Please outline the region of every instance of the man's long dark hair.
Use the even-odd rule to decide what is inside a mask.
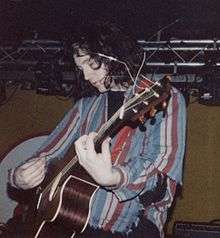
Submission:
[[[135,77],[141,64],[143,57],[143,50],[138,46],[135,38],[129,33],[115,25],[114,23],[105,22],[101,23],[86,24],[80,27],[75,37],[72,42],[73,55],[79,55],[79,49],[87,53],[97,62],[99,67],[100,67],[103,62],[107,66],[109,78],[115,81],[116,84],[120,84],[125,87],[130,85],[133,83],[124,64],[109,59],[105,57],[98,55],[100,54],[116,58],[120,61],[126,63],[129,69],[132,76]],[[98,92],[93,88],[87,81],[83,80],[83,76],[81,72],[77,72],[77,92],[76,99],[80,98],[84,96],[89,96]]]

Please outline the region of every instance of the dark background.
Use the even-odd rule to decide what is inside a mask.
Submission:
[[[167,28],[162,32],[161,39],[166,40],[171,38],[184,39],[207,39],[220,38],[220,18],[219,16],[220,4],[219,0],[141,0],[67,0],[63,1],[53,0],[1,0],[0,4],[0,43],[20,40],[29,38],[33,38],[34,32],[37,32],[39,38],[60,39],[64,38],[78,25],[83,22],[106,19],[116,21],[121,25],[127,27],[136,35],[137,39],[156,40],[156,37],[152,37],[158,30],[164,27]]]
[[[137,39],[149,39],[161,28],[176,22],[162,32],[161,39],[166,40],[171,38],[186,39],[220,39],[220,0],[148,0],[62,0],[0,0],[0,48],[3,43],[17,42],[34,36],[34,31],[38,32],[39,38],[56,39],[63,39],[71,31],[82,22],[107,19],[117,21],[120,25],[127,26],[136,35]],[[207,222],[219,219],[220,207],[219,199],[220,195],[219,183],[220,179],[219,166],[220,151],[219,142],[220,135],[219,124],[220,113],[219,106],[208,107],[199,103],[193,97],[188,109],[188,133],[184,172],[184,184],[183,189],[168,225],[168,233],[172,232],[173,223],[177,220]],[[73,104],[70,100],[62,100],[58,97],[41,95],[32,90],[18,89],[12,85],[8,94],[6,90],[6,100],[0,105],[0,158],[16,144],[28,138],[51,131],[61,119],[65,113]],[[30,77],[22,72],[18,75],[13,71],[10,77],[19,82]],[[12,67],[21,57],[13,54]],[[0,72],[0,83],[2,78],[3,68]],[[218,90],[217,83],[213,86]],[[156,36],[151,39],[156,41]]]

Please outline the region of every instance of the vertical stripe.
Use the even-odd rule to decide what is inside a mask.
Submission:
[[[132,128],[126,126],[118,133],[114,147],[112,149],[112,160],[114,164],[120,164],[125,160],[131,144],[132,134],[133,136],[132,130],[133,132]]]
[[[116,208],[115,209],[116,212],[117,210],[117,214],[115,211],[114,215],[113,213],[112,216],[109,222],[108,223],[104,228],[106,230],[111,230],[112,227],[118,218],[120,216],[123,209],[123,203],[118,203]]]
[[[171,139],[172,151],[170,153],[167,164],[166,165],[163,169],[163,172],[168,173],[171,169],[174,163],[176,158],[176,154],[178,146],[178,134],[177,136],[178,131],[177,127],[178,121],[177,122],[179,110],[177,100],[177,96],[178,95],[174,94],[173,103],[173,108],[175,108],[175,112],[173,112],[172,121],[171,135]]]

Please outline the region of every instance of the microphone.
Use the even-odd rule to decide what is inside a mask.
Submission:
[[[119,63],[119,60],[111,56],[106,55],[101,53],[98,53],[96,54],[102,57],[106,58],[113,61],[118,61]]]
[[[132,81],[135,82],[134,78],[133,77],[127,64],[125,64],[127,63],[120,60],[117,59],[117,58],[110,56],[100,53],[94,53],[102,57],[109,59],[109,60],[117,62],[124,65]]]

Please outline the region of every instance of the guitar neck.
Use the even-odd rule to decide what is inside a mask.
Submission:
[[[101,128],[99,130],[96,137],[95,136],[94,142],[95,146],[95,150],[98,152],[101,152],[101,146],[104,140],[108,137],[113,137],[118,131],[122,126],[124,123],[124,121],[120,119],[119,118],[121,107],[107,122],[103,124]]]

